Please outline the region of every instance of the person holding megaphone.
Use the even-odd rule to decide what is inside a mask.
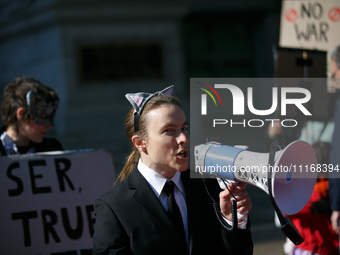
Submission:
[[[245,190],[246,184],[230,184],[229,188],[237,200],[237,211],[243,215],[244,219],[234,232],[227,231],[221,224],[216,215],[209,196],[201,179],[191,179],[188,169],[189,157],[189,144],[188,123],[184,112],[181,108],[178,99],[172,95],[173,85],[163,90],[152,94],[142,92],[125,95],[133,107],[127,115],[126,124],[126,132],[132,147],[132,151],[113,189],[103,195],[95,201],[94,208],[96,219],[93,241],[93,254],[215,254],[240,254],[244,255],[253,253],[253,244],[249,227],[248,214],[252,206],[249,196]],[[215,178],[205,181],[211,195],[219,202],[219,212],[226,224],[232,224],[231,202],[232,198],[228,190],[221,191]]]

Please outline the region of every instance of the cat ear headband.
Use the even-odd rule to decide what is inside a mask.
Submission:
[[[174,86],[172,85],[160,91],[153,93],[140,92],[136,93],[129,93],[125,95],[125,96],[132,105],[134,108],[134,129],[136,133],[138,130],[138,121],[144,107],[149,100],[155,96],[162,95],[169,96],[169,97],[173,95],[173,90]]]

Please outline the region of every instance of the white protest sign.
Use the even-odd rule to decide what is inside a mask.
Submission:
[[[112,188],[115,180],[112,159],[111,155],[103,150],[96,150],[87,152],[36,154],[7,157],[0,157],[0,194],[2,207],[0,211],[1,220],[0,249],[0,254],[42,254],[92,248],[92,239],[95,217],[93,211],[93,201],[102,194]]]
[[[299,0],[283,0],[282,3],[280,30],[280,46],[290,48],[307,49],[323,51],[329,51],[335,49],[340,43],[340,0],[301,1]]]

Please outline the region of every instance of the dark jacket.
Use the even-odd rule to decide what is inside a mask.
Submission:
[[[136,168],[135,168],[127,178],[95,201],[94,205],[96,217],[95,230],[93,238],[93,254],[129,254],[154,255],[209,254],[240,254],[244,255],[253,253],[253,245],[249,229],[237,229],[235,233],[228,232],[221,227],[214,213],[212,202],[207,194],[201,179],[190,179],[189,170],[180,174],[185,188],[188,214],[189,242],[189,252],[187,246],[182,243],[169,219],[167,214],[160,202],[145,179]],[[208,182],[209,190],[218,197],[220,190],[216,180],[211,178]]]
[[[334,122],[334,132],[332,141],[331,145],[330,156],[330,162],[329,162],[333,167],[333,169],[337,169],[329,173],[329,192],[331,204],[331,209],[334,210],[340,210],[340,99],[338,99],[336,105],[335,109]]]

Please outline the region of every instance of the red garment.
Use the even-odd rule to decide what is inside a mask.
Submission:
[[[321,195],[321,197],[326,199],[329,200],[329,183],[328,179],[324,178],[318,178],[314,189],[318,191]]]
[[[308,202],[304,208],[296,214],[288,216],[299,231],[304,240],[303,244],[297,245],[298,249],[299,248],[321,254],[330,255],[339,255],[339,237],[332,229],[329,217],[327,213],[314,214],[311,212],[312,207],[312,203],[319,201],[322,197],[320,193],[320,185],[324,185],[324,183],[317,183],[317,184]]]

